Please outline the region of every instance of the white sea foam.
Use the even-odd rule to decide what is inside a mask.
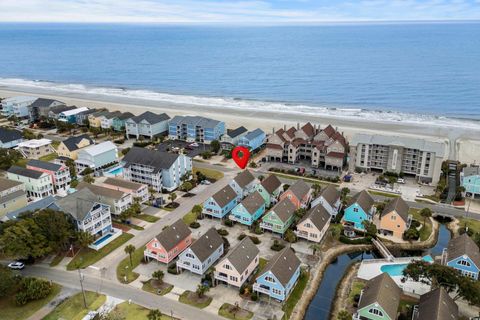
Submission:
[[[318,105],[312,106],[301,104],[251,100],[223,97],[207,97],[188,95],[178,95],[145,90],[108,87],[96,87],[79,84],[62,84],[46,81],[38,81],[10,78],[0,78],[0,85],[7,89],[30,89],[52,94],[80,94],[94,96],[85,98],[94,100],[96,97],[125,98],[140,99],[148,101],[209,107],[223,110],[227,108],[243,110],[279,112],[300,115],[312,115],[325,117],[377,122],[395,123],[399,122],[444,127],[459,127],[465,129],[480,129],[480,122],[441,116],[364,109],[360,108],[335,107]]]

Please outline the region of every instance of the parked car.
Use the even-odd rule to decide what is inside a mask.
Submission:
[[[17,261],[13,262],[12,261],[9,265],[8,263],[8,268],[12,269],[13,270],[20,270],[24,269],[25,266],[24,263]]]
[[[405,184],[405,180],[402,178],[398,178],[397,181],[397,183],[404,184]]]
[[[195,142],[192,143],[188,146],[193,147],[199,147],[199,144]]]
[[[208,180],[202,180],[200,184],[205,185],[211,185],[211,182]]]

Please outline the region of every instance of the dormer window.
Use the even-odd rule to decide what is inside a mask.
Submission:
[[[456,263],[459,265],[470,267],[471,265],[468,261],[464,260],[460,260]]]
[[[375,308],[370,308],[368,312],[374,315],[381,317],[383,317],[383,312]]]

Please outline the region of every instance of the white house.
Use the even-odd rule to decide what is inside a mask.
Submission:
[[[318,197],[311,202],[311,207],[314,207],[320,204],[327,210],[331,216],[336,216],[341,208],[341,193],[332,185],[330,185],[322,191]]]

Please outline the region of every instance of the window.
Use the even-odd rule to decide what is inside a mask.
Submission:
[[[354,208],[353,210],[356,214],[357,213],[359,212],[358,208]]]
[[[395,221],[396,220],[396,216],[394,215],[392,215],[391,218],[391,220]]]
[[[460,260],[456,263],[459,265],[470,267],[471,265],[468,261],[464,260]]]
[[[273,277],[267,276],[266,275],[265,280],[272,283],[275,283],[275,281]]]
[[[238,278],[234,276],[230,276],[230,280],[236,282],[238,281]]]
[[[379,310],[375,308],[370,308],[368,312],[374,315],[376,315],[380,317],[383,317],[383,312],[382,312]]]
[[[277,295],[282,295],[282,291],[278,289],[274,288],[272,288],[272,292]]]
[[[227,264],[224,264],[223,268],[224,266],[224,269],[231,270],[231,266]]]
[[[193,259],[194,257],[194,255],[190,253],[188,253],[187,252],[186,257],[191,258]]]

